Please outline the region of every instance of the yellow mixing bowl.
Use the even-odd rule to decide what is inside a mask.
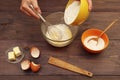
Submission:
[[[88,17],[89,13],[88,6],[88,1],[86,0],[80,0],[80,5],[79,12],[75,20],[70,24],[68,25],[73,25],[73,26],[82,24]],[[74,0],[69,0],[66,6],[66,10],[70,4],[72,4],[73,1],[76,1]]]

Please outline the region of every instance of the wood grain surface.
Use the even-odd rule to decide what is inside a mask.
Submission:
[[[115,19],[119,17],[120,15],[120,0],[93,0],[93,9],[87,21],[80,26],[80,29],[78,34],[76,38],[70,45],[63,48],[56,48],[48,44],[44,39],[42,35],[40,30],[40,26],[41,22],[40,22],[36,19],[32,17],[30,17],[21,12],[19,8],[21,4],[21,0],[1,0],[0,3],[0,80],[16,80],[14,79],[21,80],[49,80],[47,79],[54,80],[67,80],[67,79],[71,80],[75,79],[76,80],[119,80],[120,78],[120,31],[120,21],[117,22],[107,33],[109,37],[110,41],[108,48],[106,49],[101,53],[96,55],[92,55],[83,49],[80,38],[82,34],[86,29],[91,28],[98,28],[102,30],[110,23]],[[6,49],[18,45],[22,47],[25,51],[25,58],[23,59],[29,59],[41,64],[41,69],[38,73],[34,73],[29,70],[27,71],[22,71],[20,67],[20,63],[16,64],[11,64],[7,62],[5,53]],[[50,56],[52,56],[58,58],[87,70],[93,72],[94,76],[91,78],[75,73],[50,65],[47,63]],[[39,5],[41,8],[43,16],[46,16],[54,12],[62,11],[63,12],[64,10],[68,0],[37,0],[39,1]],[[41,54],[40,58],[36,59],[34,59],[30,56],[30,52],[29,51],[32,46],[36,46],[37,47],[41,50]]]

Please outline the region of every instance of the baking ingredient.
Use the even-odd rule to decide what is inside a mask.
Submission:
[[[56,47],[62,47],[65,46],[71,42],[71,40],[68,40],[72,38],[72,33],[69,27],[67,25],[64,24],[57,24],[57,25],[53,25],[49,28],[49,34],[47,30],[46,35],[47,38],[50,38],[46,40],[51,44],[54,46],[56,46]],[[54,30],[56,29],[56,31],[53,33]],[[52,39],[50,40],[50,39]],[[66,40],[66,41],[65,41]]]
[[[50,57],[48,61],[48,63],[59,67],[65,69],[75,72],[85,75],[90,77],[94,76],[92,75],[94,74],[86,70],[80,68],[71,64],[57,58],[51,57]]]
[[[21,54],[20,48],[17,46],[13,48],[13,50],[15,54],[16,57],[19,57]]]
[[[86,45],[87,48],[91,49],[91,50],[100,50],[104,48],[105,44],[104,40],[102,38],[99,38],[99,40],[98,40],[98,44],[97,41],[94,40],[92,40],[92,38],[97,38],[97,36],[90,36],[88,37],[84,40],[84,43]],[[91,39],[91,40],[90,39]],[[90,40],[90,41],[89,40]]]
[[[29,60],[25,60],[21,62],[21,69],[24,70],[28,70],[30,67],[30,61]]]
[[[15,61],[16,60],[15,55],[13,51],[9,52],[8,53],[8,59],[11,61]]]
[[[33,62],[31,62],[30,66],[32,71],[34,72],[38,72],[40,68],[40,64],[37,64]]]
[[[72,2],[66,9],[64,13],[64,17],[65,23],[69,25],[70,24],[74,22],[78,15],[80,7],[80,1],[76,1],[76,0]]]
[[[33,72],[38,72],[40,68],[40,64],[37,64],[33,62],[30,62],[29,60],[25,60],[21,62],[21,69],[24,70],[28,70],[30,67]]]
[[[21,61],[23,59],[24,55],[22,51],[22,49],[17,46],[15,47],[10,48],[6,51],[8,58],[7,56],[8,62],[13,63],[17,63]]]
[[[49,39],[61,41],[69,39],[73,36],[72,35],[71,31],[67,25],[63,24],[59,24],[55,25],[51,25],[51,28],[49,30],[49,35],[47,31],[46,34],[46,35]],[[54,28],[56,31],[53,33]]]
[[[40,54],[40,50],[36,47],[32,47],[31,50],[31,56],[34,58],[38,58]]]

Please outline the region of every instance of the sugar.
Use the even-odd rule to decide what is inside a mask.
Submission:
[[[90,40],[91,38],[96,38],[97,36],[90,36],[88,37],[84,40],[84,43],[86,45],[87,48],[91,49],[91,50],[100,50],[104,48],[105,44],[104,40],[102,38],[99,38],[99,40],[97,44],[97,41],[94,40]],[[89,40],[90,40],[90,41]]]
[[[80,1],[73,1],[67,8],[65,11],[64,18],[66,24],[70,24],[75,20],[78,15],[80,7]]]

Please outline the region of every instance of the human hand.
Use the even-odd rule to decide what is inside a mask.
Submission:
[[[86,0],[88,1],[89,8],[88,8],[90,12],[92,9],[92,0]],[[81,0],[76,0],[79,1]]]
[[[38,19],[39,19],[39,16],[34,13],[29,6],[29,4],[32,4],[36,11],[40,13],[41,15],[41,11],[39,6],[38,5],[38,1],[36,0],[22,0],[20,8],[20,10],[30,16],[32,16]]]
[[[92,0],[88,0],[89,7],[89,11],[93,10],[92,9]]]
[[[38,5],[38,1],[36,0],[22,0],[20,8],[20,10],[30,16],[31,16],[35,17],[39,19],[39,16],[34,13],[31,9],[31,7],[30,9],[28,3],[32,4],[33,6],[36,10],[37,11],[40,13],[41,13],[40,7]],[[89,11],[93,10],[92,9],[92,0],[88,0],[89,7]]]

